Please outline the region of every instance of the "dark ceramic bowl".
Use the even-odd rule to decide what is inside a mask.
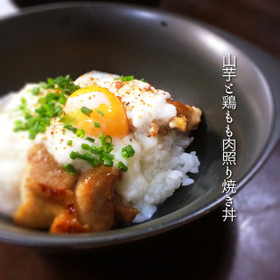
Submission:
[[[131,6],[81,3],[75,4],[71,3],[40,7],[27,10],[19,15],[0,21],[0,37],[2,38],[0,46],[0,89],[1,95],[13,90],[17,90],[27,82],[35,82],[59,75],[70,74],[74,78],[92,69],[139,77],[143,77],[156,87],[170,91],[174,99],[200,107],[203,111],[203,121],[198,131],[194,133],[195,141],[190,149],[197,150],[201,163],[200,171],[193,186],[178,189],[172,198],[161,205],[152,219],[144,223],[106,232],[72,236],[52,235],[46,232],[25,229],[14,225],[10,219],[0,218],[0,240],[25,245],[44,247],[90,248],[130,241],[157,234],[188,222],[205,214],[224,201],[226,194],[222,192],[222,183],[226,176],[223,164],[223,153],[222,140],[226,138],[226,110],[222,108],[222,98],[225,94],[226,81],[222,69],[222,58],[229,53],[237,57],[237,77],[232,79],[234,95],[236,96],[237,108],[231,112],[234,121],[230,126],[237,144],[237,164],[231,167],[233,180],[238,181],[237,190],[239,190],[266,159],[279,137],[279,101],[278,82],[280,75],[279,65],[274,59],[247,43],[231,35],[198,22],[156,10]]]

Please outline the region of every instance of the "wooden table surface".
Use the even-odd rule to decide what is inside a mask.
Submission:
[[[267,162],[253,179],[234,198],[234,204],[237,211],[237,217],[233,223],[221,221],[222,209],[218,209],[198,220],[172,231],[154,237],[120,246],[116,246],[84,253],[65,255],[46,254],[35,249],[0,243],[0,279],[19,279],[24,280],[31,279],[50,280],[63,279],[109,279],[118,278],[147,279],[169,277],[179,279],[272,280],[280,280],[280,274],[280,158],[280,144],[278,144]],[[280,0],[273,0],[162,0],[158,8],[182,14],[214,25],[231,32],[257,45],[276,57],[280,59]]]

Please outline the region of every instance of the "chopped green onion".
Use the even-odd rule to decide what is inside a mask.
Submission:
[[[82,143],[81,148],[82,146],[82,149],[86,150],[90,150],[91,146],[85,143]]]
[[[95,167],[100,165],[101,163],[102,162],[98,159],[96,158],[95,157],[92,161],[88,162],[91,166]]]
[[[23,112],[22,113],[25,115],[28,114],[32,114],[32,113],[28,108],[26,99],[23,97],[21,97],[21,105],[19,106],[19,110]]]
[[[83,153],[77,152],[72,151],[70,154],[70,158],[73,159],[80,159],[84,160],[89,164],[92,166],[97,166],[101,164],[105,166],[110,166],[110,167],[114,166],[114,160],[115,156],[110,153],[113,151],[112,138],[110,135],[103,136],[103,132],[99,137],[102,146],[90,145],[86,143],[82,143],[81,148],[87,152]],[[93,140],[95,139],[91,138],[89,139]]]
[[[70,124],[66,124],[62,127],[65,128],[75,133],[75,131],[76,133],[78,129],[74,127]]]
[[[92,143],[96,140],[90,137],[86,137],[86,140],[92,142]]]
[[[58,89],[62,90],[62,91],[65,95],[69,95],[80,88],[79,86],[74,84],[69,75],[64,76],[66,77],[60,76],[54,79],[55,85]]]
[[[103,163],[104,166],[113,167],[114,162],[112,160],[106,159],[105,159]]]
[[[27,100],[23,97],[21,97],[21,106],[19,107],[20,109],[25,108],[27,104]]]
[[[79,86],[74,84],[70,77],[70,75],[66,75],[65,77],[61,76],[54,78],[56,79],[49,78],[48,77],[47,82],[40,82],[40,87],[42,87],[44,89],[57,89],[62,91],[64,95],[69,95],[75,91],[80,88]]]
[[[81,112],[88,116],[90,116],[90,115],[93,111],[90,109],[84,106],[81,108]]]
[[[111,153],[113,150],[114,149],[113,146],[107,146],[105,149],[106,153]]]
[[[105,114],[101,111],[102,110],[97,109],[96,111],[102,116]]]
[[[71,175],[72,175],[76,174],[76,170],[74,166],[70,164],[66,164],[63,166],[66,171]]]
[[[55,84],[55,80],[51,78],[49,78],[48,77],[47,82],[49,86],[54,86]]]
[[[48,89],[49,87],[49,85],[45,82],[41,82],[39,83],[40,87],[42,87],[44,89]]]
[[[117,166],[121,171],[126,172],[127,172],[128,169],[126,165],[123,165],[125,164],[121,161],[120,161]]]
[[[95,146],[91,146],[85,143],[84,142],[81,146],[81,148],[85,150],[89,150],[91,153],[96,154],[101,154],[102,152],[102,148],[100,147]]]
[[[83,138],[85,135],[85,131],[82,129],[78,129],[76,133],[77,137]]]
[[[141,81],[147,83],[147,81],[143,78],[141,78]]]
[[[94,124],[95,128],[99,128],[100,127],[100,123],[98,122],[94,122]]]
[[[67,101],[67,97],[63,94],[60,94],[58,100],[58,101],[61,105],[65,105],[66,101]]]
[[[67,95],[69,95],[76,90],[79,89],[79,86],[75,85],[72,81],[69,75],[63,77],[61,76],[54,79],[49,77],[46,82],[40,82],[38,86],[29,90],[34,95],[38,97],[37,102],[39,105],[36,109],[30,110],[27,103],[26,99],[24,98],[21,99],[21,105],[19,106],[19,110],[22,111],[25,121],[15,122],[15,126],[14,131],[24,130],[29,132],[29,139],[35,139],[36,135],[45,131],[46,127],[50,126],[51,120],[52,118],[61,117],[61,122],[64,116],[62,116],[63,112],[62,106],[66,103],[67,99]],[[65,127],[75,132],[77,129],[70,127]],[[38,96],[40,93],[42,89],[46,90],[42,92],[42,96]],[[68,121],[64,120],[66,123],[73,122],[75,121]]]
[[[126,158],[124,159],[132,157],[135,153],[135,151],[131,145],[129,145],[123,148],[122,149],[122,154],[123,158]]]
[[[30,90],[32,94],[32,95],[37,96],[39,95],[40,91],[40,87],[34,87]]]
[[[90,153],[80,154],[82,153],[72,151],[70,154],[70,158],[73,159],[81,159],[86,161],[92,166],[98,166],[100,164],[100,160],[91,154]]]
[[[67,142],[67,145],[71,146],[73,142],[74,141],[70,140]]]
[[[111,145],[112,143],[112,137],[109,135],[104,136],[103,133],[99,136],[99,138],[103,147],[108,146],[106,145]]]
[[[64,117],[60,117],[60,121],[65,124],[73,124],[78,121],[77,120],[77,119],[73,117],[69,116],[62,116]]]
[[[85,150],[91,150],[91,146],[85,143],[82,143],[81,148]]]
[[[129,76],[124,76],[122,74],[120,78],[114,78],[114,80],[121,80],[122,82],[126,82],[134,80],[134,76],[133,75]]]
[[[108,160],[113,160],[114,159],[114,155],[106,152],[107,151],[103,151],[102,155],[100,156],[102,156],[102,160],[105,160],[103,161]]]
[[[30,140],[34,140],[36,136],[36,133],[32,132],[29,132],[29,138]]]
[[[25,124],[22,120],[18,120],[14,122],[15,126],[14,129],[15,132],[20,131],[25,131],[26,129],[26,122]]]
[[[124,82],[126,82],[134,80],[134,76],[133,75],[129,76],[123,76],[122,74],[121,79],[121,81]]]
[[[52,118],[60,116],[60,115],[62,112],[62,107],[59,105],[57,105],[53,102],[49,102],[51,101],[44,103],[40,104],[42,105],[36,109],[35,110],[36,113],[41,116],[46,116]]]
[[[82,159],[88,161],[93,161],[94,157],[94,156],[89,153],[81,154],[82,153],[72,151],[70,154],[70,158],[73,159]]]

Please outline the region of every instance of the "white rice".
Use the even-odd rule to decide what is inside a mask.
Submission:
[[[147,144],[147,138],[139,136],[137,140],[141,147],[141,157],[135,157],[134,162],[128,164],[129,172],[117,186],[117,191],[124,199],[126,203],[129,203],[138,209],[139,213],[133,222],[138,223],[150,219],[157,209],[157,205],[161,203],[167,198],[173,195],[174,191],[181,186],[186,186],[191,184],[195,181],[189,177],[187,173],[197,173],[200,164],[195,152],[187,153],[184,150],[189,146],[193,139],[188,137],[182,133],[172,131],[167,135],[156,138],[151,138]]]

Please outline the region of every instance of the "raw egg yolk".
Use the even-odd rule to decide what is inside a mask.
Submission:
[[[101,134],[108,135],[119,138],[126,136],[129,132],[129,126],[125,110],[121,101],[112,93],[106,88],[91,86],[93,87],[88,87],[82,88],[74,92],[68,99],[65,105],[64,110],[68,116],[72,117],[75,121],[73,125],[74,126],[79,129],[83,129],[87,135],[97,137]],[[83,112],[84,107],[86,107],[87,113]]]

